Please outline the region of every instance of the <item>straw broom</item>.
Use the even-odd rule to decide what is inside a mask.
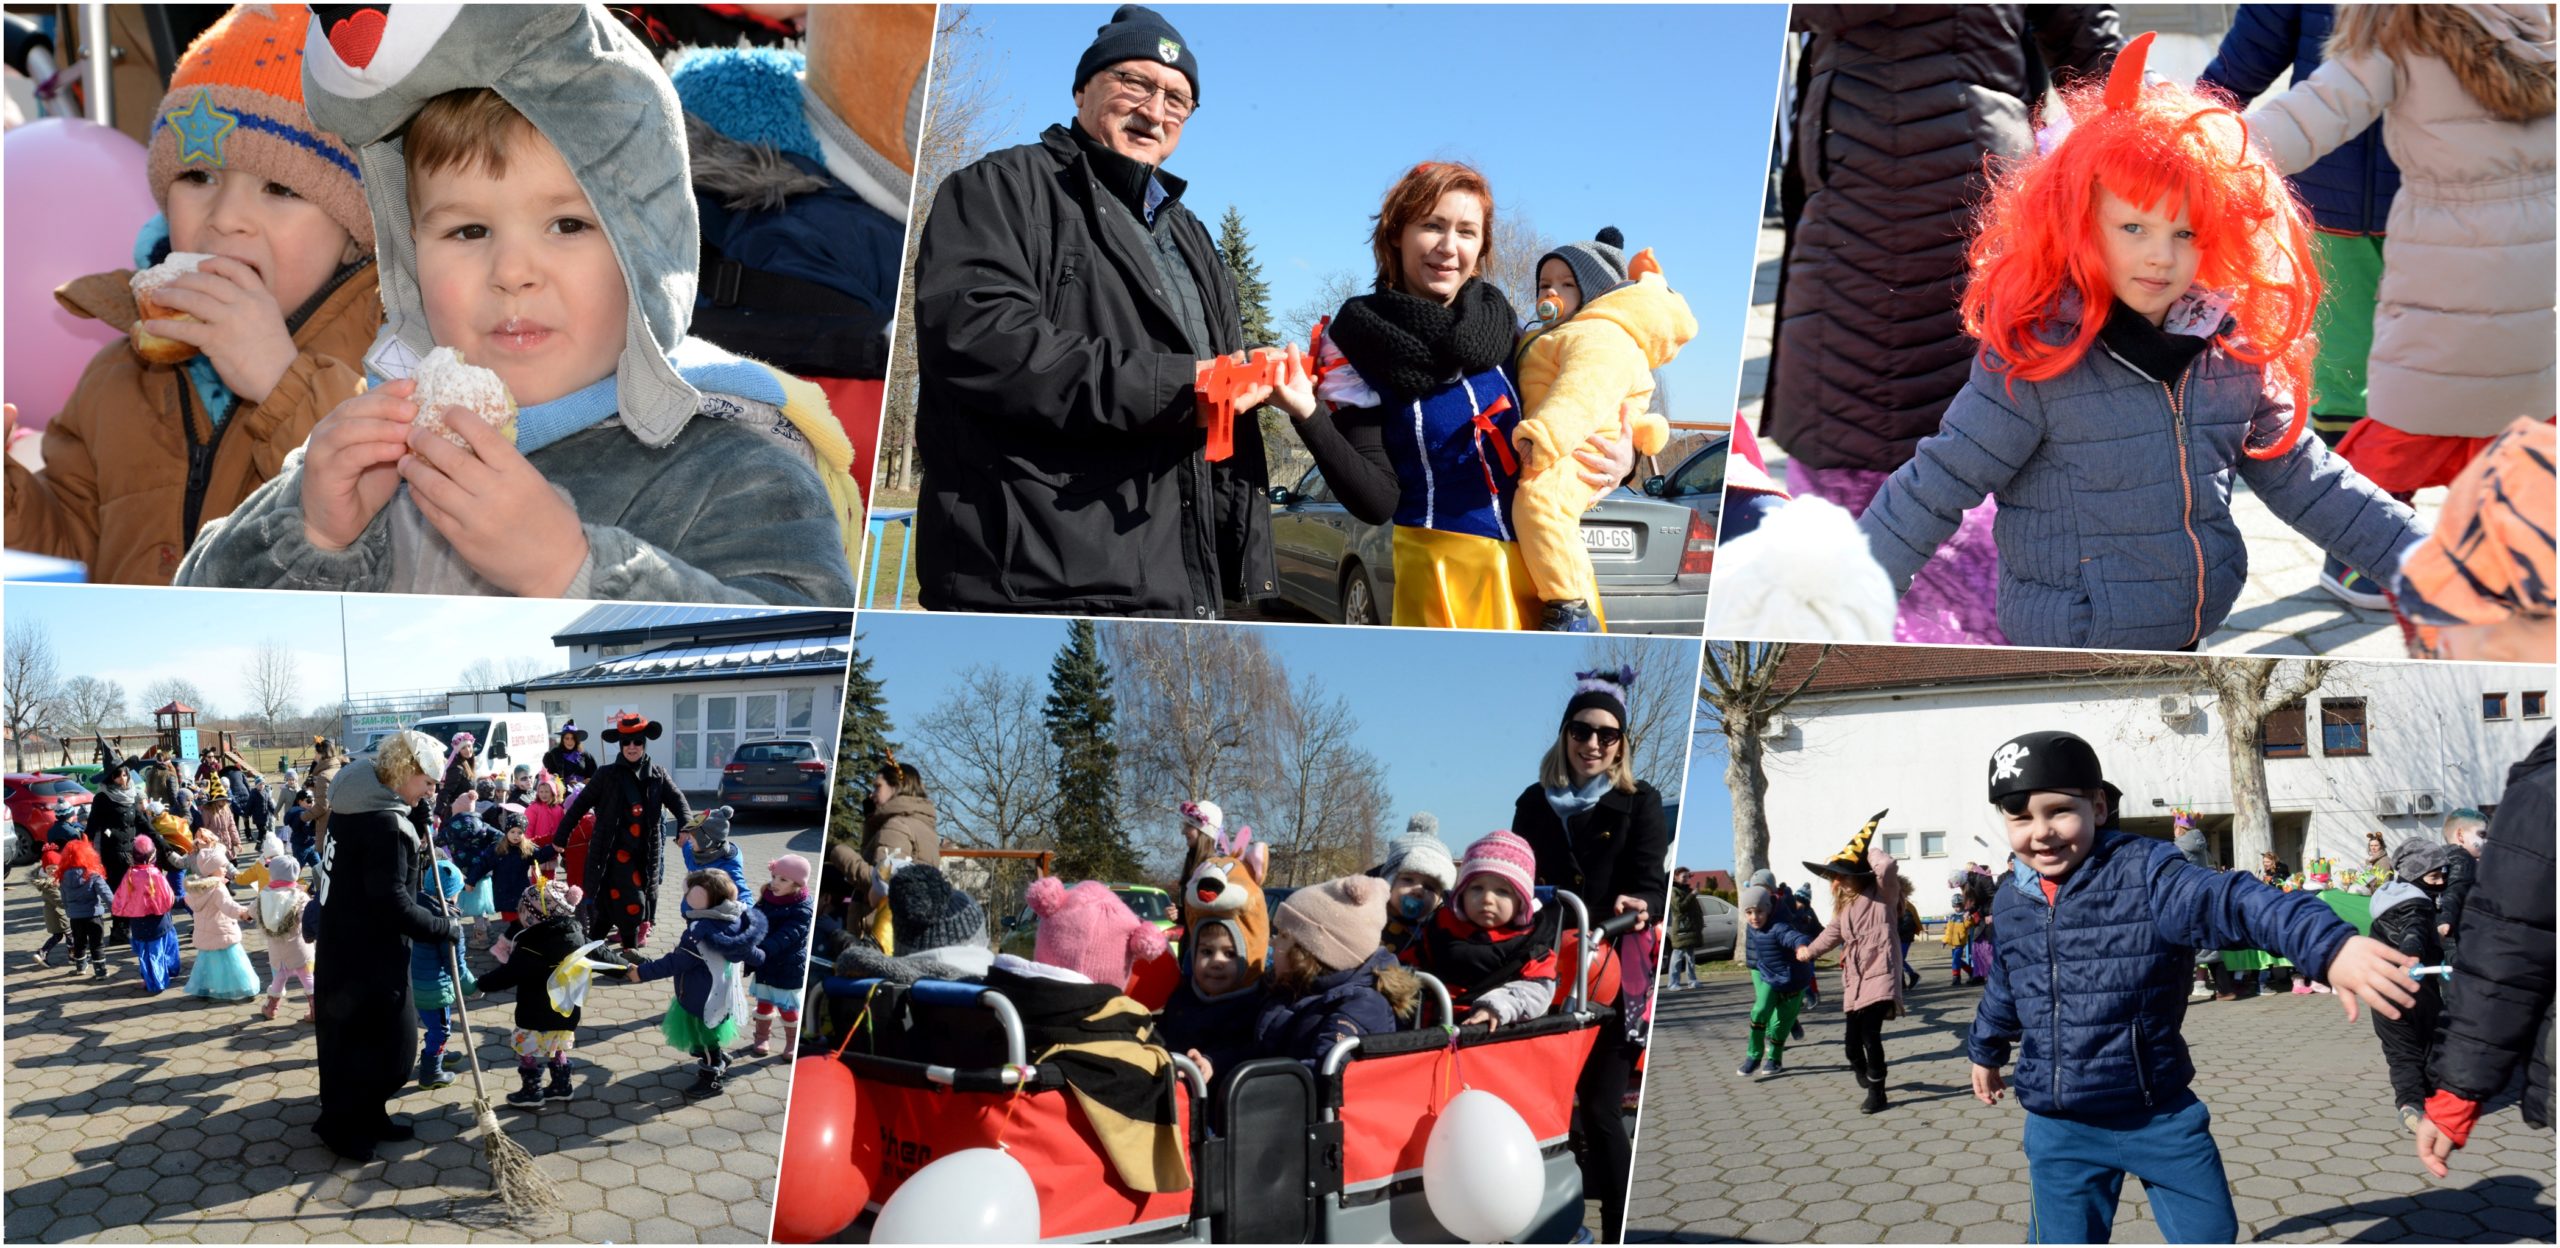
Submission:
[[[483,1074],[462,990],[463,979],[459,958],[460,941],[448,946],[447,958],[455,984],[455,1006],[460,1012],[462,1037],[471,1068],[475,1116],[484,1162],[497,1196],[510,1219],[520,1223],[551,1218],[565,1212],[555,1182],[537,1166],[531,1154],[505,1134],[483,1084]],[[453,902],[439,887],[436,891],[446,916],[459,923]]]

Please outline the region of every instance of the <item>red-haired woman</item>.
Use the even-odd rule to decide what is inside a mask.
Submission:
[[[2346,563],[2385,577],[2419,533],[2412,514],[2303,432],[2315,346],[2310,329],[2319,294],[2303,211],[2235,113],[2183,86],[2142,82],[2148,35],[2119,54],[2110,80],[2064,93],[2073,127],[2043,156],[2010,169],[1998,184],[1968,258],[1974,275],[1961,300],[1966,330],[1982,344],[1970,378],[1933,435],[1887,483],[1860,520],[1875,556],[1900,588],[1986,493],[2000,501],[1998,620],[2011,644],[2065,648],[2190,650],[2222,623],[2247,580],[2247,552],[2229,504],[2235,476],[2279,518]]]
[[[1495,202],[1484,176],[1462,163],[1426,162],[1406,172],[1388,192],[1372,231],[1374,293],[1353,298],[1333,317],[1319,347],[1314,376],[1298,370],[1270,399],[1288,413],[1334,494],[1351,514],[1369,523],[1393,523],[1394,624],[1516,630],[1537,628],[1543,605],[1520,554],[1509,511],[1520,468],[1510,437],[1523,412],[1508,369],[1521,322],[1501,292],[1482,277],[1492,267]],[[1600,490],[1616,485],[1632,464],[1632,448],[1622,429],[1576,452],[1585,480]]]

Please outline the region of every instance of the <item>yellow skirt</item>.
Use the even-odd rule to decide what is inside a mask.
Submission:
[[[1400,626],[1528,631],[1537,629],[1544,608],[1516,543],[1454,532],[1399,526],[1392,530],[1394,584],[1391,623]]]

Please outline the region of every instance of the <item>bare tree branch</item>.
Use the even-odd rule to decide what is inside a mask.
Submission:
[[[11,625],[6,631],[5,660],[0,662],[0,694],[6,697],[0,705],[0,718],[5,718],[17,770],[25,771],[25,753],[32,737],[52,734],[63,711],[63,696],[57,660],[45,625],[31,621]]]
[[[1045,842],[1055,798],[1050,742],[1042,714],[1043,701],[1035,681],[987,664],[966,668],[953,692],[915,725],[927,782],[936,798],[939,832],[945,841],[978,848],[1037,848]]]
[[[271,637],[261,642],[254,652],[247,676],[252,712],[260,729],[271,733],[279,721],[289,716],[299,691],[299,672],[294,653],[280,640]]]

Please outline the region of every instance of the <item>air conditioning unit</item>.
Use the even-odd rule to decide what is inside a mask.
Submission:
[[[2193,696],[2182,694],[2172,694],[2158,697],[2158,713],[2163,720],[2174,722],[2189,719],[2199,713]]]
[[[2410,813],[2409,795],[2392,793],[2380,795],[2378,799],[2377,814],[2386,817],[2404,816]]]
[[[2419,792],[2411,795],[2409,801],[2410,814],[2424,816],[2431,816],[2441,813],[2441,803],[2437,794],[2430,792]]]

